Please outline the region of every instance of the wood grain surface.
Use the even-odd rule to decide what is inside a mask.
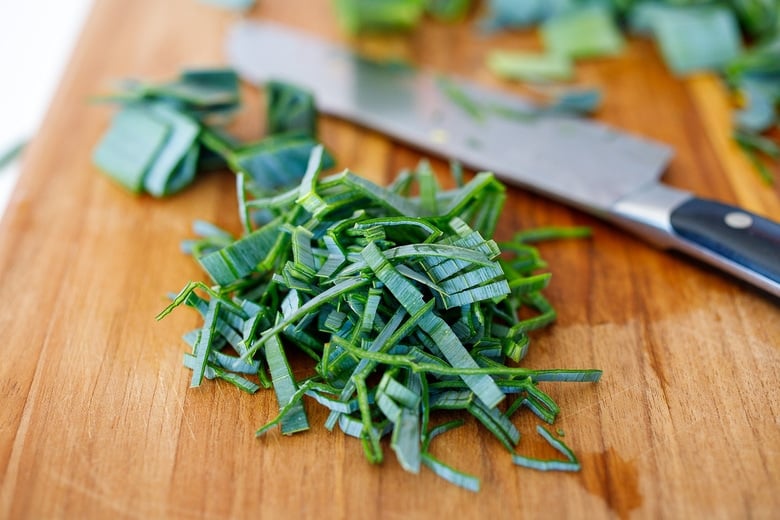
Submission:
[[[520,190],[510,189],[499,235],[536,225],[592,225],[593,239],[546,244],[541,248],[554,276],[548,295],[560,313],[557,325],[534,335],[526,365],[532,368],[602,368],[605,376],[598,384],[544,384],[563,409],[557,424],[583,462],[580,474],[544,473],[513,466],[504,448],[472,420],[434,444],[437,455],[482,478],[482,490],[477,495],[447,484],[425,469],[418,477],[404,472],[389,451],[381,467],[365,462],[359,441],[323,428],[324,412],[310,405],[311,431],[287,438],[275,432],[256,440],[252,432],[277,411],[272,391],[250,396],[218,382],[189,390],[189,372],[181,366],[181,334],[199,323],[195,313],[182,309],[160,324],[152,319],[166,303],[166,294],[205,276],[178,248],[195,218],[208,220],[238,232],[233,178],[227,171],[203,176],[189,191],[165,201],[129,195],[95,170],[90,161],[91,150],[110,120],[111,108],[86,104],[88,96],[106,91],[118,77],[170,78],[182,67],[223,63],[223,35],[236,16],[191,0],[98,0],[39,135],[28,149],[22,176],[0,228],[0,400],[0,518],[476,518],[774,518],[780,508],[780,311],[778,301],[688,259],[656,249],[586,215]],[[649,42],[635,41],[621,57],[584,62],[578,69],[578,82],[604,88],[605,100],[599,119],[672,145],[678,152],[664,180],[780,220],[779,190],[763,184],[728,138],[730,105],[717,79],[704,75],[679,81],[668,75]],[[366,52],[388,52],[519,93],[522,87],[499,83],[484,67],[484,55],[490,47],[533,49],[539,45],[533,32],[480,36],[471,25],[445,25],[429,21],[411,36],[351,41]],[[323,117],[320,134],[343,165],[381,183],[420,160],[420,153],[342,121]],[[264,0],[247,16],[281,21],[326,38],[343,41],[327,1]],[[262,133],[262,96],[247,87],[247,107],[235,130],[246,138]],[[523,434],[519,451],[539,457],[553,454],[534,432],[536,417],[521,413],[515,422]],[[433,165],[442,175],[447,165],[438,159]]]

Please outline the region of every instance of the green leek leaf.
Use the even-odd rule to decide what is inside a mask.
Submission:
[[[274,389],[281,411],[287,404],[292,402],[297,389],[294,381],[293,376],[280,342],[276,336],[272,336],[265,344],[264,350],[271,374]],[[300,431],[307,430],[309,426],[302,404],[299,400],[285,415],[281,420],[281,433],[288,435]]]
[[[565,11],[561,14],[551,18],[542,24],[541,31],[546,48],[555,55],[582,58],[618,54],[624,46],[623,38],[615,23],[611,12],[603,7],[595,5]]]
[[[761,83],[749,79],[742,82],[740,89],[745,99],[746,105],[743,109],[736,112],[735,117],[737,127],[741,130],[758,133],[764,132],[773,126],[777,121],[777,112],[776,105],[778,100],[780,100],[780,85],[776,85],[774,89],[768,88]]]
[[[453,484],[473,492],[479,491],[480,487],[479,479],[471,475],[459,471],[444,463],[428,453],[422,453],[421,458],[423,464],[434,472],[438,476]]]
[[[484,23],[488,29],[509,28],[521,28],[536,24],[568,8],[573,4],[575,0],[490,0],[488,20]]]
[[[651,20],[654,35],[667,66],[677,74],[682,75],[698,70],[721,69],[739,54],[741,49],[740,36],[737,21],[732,11],[726,7],[717,5],[700,5],[695,6],[675,7],[670,6],[654,11]]]
[[[289,133],[299,135],[304,135],[312,137],[316,136],[317,122],[317,114],[313,95],[308,91],[292,84],[276,81],[272,81],[266,84],[267,108],[267,132],[272,135]]]
[[[113,118],[109,129],[97,146],[93,155],[93,160],[97,167],[131,191],[140,192],[144,185],[145,176],[165,145],[171,130],[169,124],[140,107],[127,107],[116,114]]]
[[[252,145],[244,146],[233,152],[229,159],[235,170],[243,173],[252,180],[256,188],[266,191],[272,191],[297,184],[303,177],[311,152],[318,144],[312,137],[292,135],[277,135],[265,139]],[[331,155],[326,152],[323,157],[323,168],[328,168],[334,166],[335,162]]]
[[[199,259],[202,266],[207,271],[214,281],[222,285],[226,285],[246,276],[259,266],[269,255],[277,241],[285,237],[280,233],[281,219],[277,217],[275,221],[220,250],[211,253]]]
[[[416,409],[403,408],[394,426],[391,441],[391,447],[395,452],[398,460],[403,469],[412,473],[419,473],[421,462],[421,454],[420,423],[419,411]]]
[[[191,69],[183,71],[178,79],[170,82],[159,85],[146,87],[146,95],[170,100],[185,104],[187,108],[201,115],[207,115],[207,112],[199,112],[205,110],[234,109],[239,102],[238,77],[234,70],[228,69]]]
[[[200,386],[204,375],[209,357],[216,334],[217,318],[220,308],[220,304],[219,300],[211,300],[208,305],[208,310],[204,318],[204,325],[193,347],[194,365],[191,383],[191,387],[195,387]]]
[[[197,149],[194,145],[199,132],[199,125],[190,118],[163,104],[157,103],[149,107],[152,114],[157,118],[167,124],[169,129],[168,138],[144,177],[144,189],[154,196],[159,197],[170,194],[171,182],[171,177],[178,173],[178,178],[173,182],[173,187],[184,187],[194,176],[194,171],[197,161]],[[194,154],[190,154],[190,149],[194,149]]]
[[[572,79],[574,71],[572,62],[568,55],[549,52],[545,53],[534,53],[503,51],[495,50],[488,53],[487,64],[491,71],[500,77],[507,79],[530,81],[567,81]]]
[[[423,13],[426,5],[426,0],[335,0],[336,13],[341,26],[348,32],[353,33],[402,30],[407,30],[415,27]]]

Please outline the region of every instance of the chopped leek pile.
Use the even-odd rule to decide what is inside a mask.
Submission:
[[[570,449],[543,427],[537,432],[565,457],[561,460],[538,460],[516,453],[521,435],[511,418],[525,408],[552,425],[560,409],[542,387],[545,382],[596,382],[601,370],[533,370],[516,365],[528,352],[530,332],[551,323],[557,314],[542,293],[551,278],[531,241],[588,234],[584,228],[534,230],[499,245],[493,238],[505,195],[503,185],[489,173],[480,173],[464,184],[459,168],[454,169],[457,188],[442,191],[429,165],[423,161],[414,172],[404,171],[385,189],[348,171],[322,177],[323,148],[314,148],[299,186],[269,194],[237,175],[238,201],[243,234],[237,238],[207,223],[196,223],[197,238],[184,244],[208,274],[213,283],[189,282],[158,318],[183,305],[194,308],[203,317],[203,325],[183,336],[192,351],[184,355],[184,365],[192,370],[191,386],[197,387],[206,379],[221,379],[250,394],[264,387],[274,389],[280,413],[256,431],[259,436],[278,426],[284,435],[309,429],[306,407],[317,404],[329,410],[325,428],[336,428],[361,440],[366,458],[376,464],[384,458],[382,438],[386,437],[402,468],[417,474],[424,465],[446,480],[470,490],[479,489],[479,479],[455,469],[433,455],[429,446],[435,437],[462,424],[462,420],[441,423],[438,410],[462,410],[476,419],[503,445],[518,465],[546,470],[576,470],[580,466]]]
[[[100,99],[120,104],[120,108],[93,154],[93,162],[98,168],[127,189],[136,193],[145,192],[159,198],[177,193],[192,183],[198,171],[228,168],[244,175],[260,188],[271,190],[296,184],[305,168],[310,152],[316,145],[316,109],[311,94],[295,86],[271,81],[267,86],[269,136],[255,143],[240,143],[228,135],[223,128],[240,106],[238,77],[233,70],[226,69],[185,70],[177,80],[155,85],[132,81],[125,82],[121,93]],[[333,158],[325,155],[326,166],[333,166]]]

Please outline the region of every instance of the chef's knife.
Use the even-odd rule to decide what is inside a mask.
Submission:
[[[381,132],[435,154],[454,159],[471,168],[491,171],[505,180],[579,208],[624,227],[662,247],[678,249],[780,297],[780,225],[743,209],[701,198],[658,182],[673,153],[668,146],[613,129],[600,123],[562,115],[539,117],[509,117],[505,114],[533,114],[534,106],[521,98],[490,90],[466,81],[448,79],[461,95],[491,109],[491,116],[478,118],[444,90],[439,76],[411,67],[373,63],[347,49],[276,24],[240,21],[231,28],[227,44],[228,60],[243,78],[259,84],[271,79],[288,81],[312,90],[320,110]]]

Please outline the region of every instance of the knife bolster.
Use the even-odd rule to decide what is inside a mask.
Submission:
[[[657,184],[624,197],[616,202],[607,218],[614,223],[644,238],[656,246],[665,249],[678,247],[671,221],[671,217],[673,210],[693,197],[690,193],[660,184]]]

